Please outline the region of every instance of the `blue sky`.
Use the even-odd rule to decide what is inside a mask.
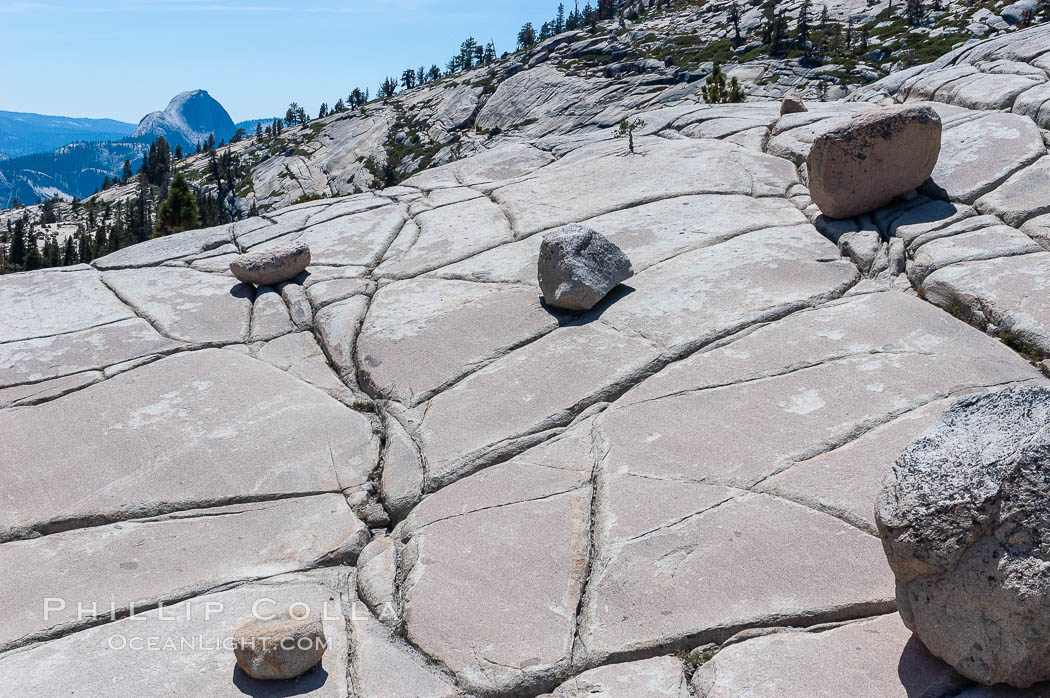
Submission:
[[[3,68],[0,109],[79,117],[112,118],[135,123],[149,111],[162,109],[173,95],[188,89],[205,88],[226,107],[235,121],[282,115],[289,101],[296,100],[315,115],[322,100],[331,104],[357,85],[374,91],[384,75],[399,75],[405,67],[436,63],[442,66],[469,34],[483,42],[494,39],[498,51],[513,50],[517,31],[525,20],[538,24],[554,15],[559,0],[363,0],[336,2],[329,0],[41,0],[0,0],[0,64]]]

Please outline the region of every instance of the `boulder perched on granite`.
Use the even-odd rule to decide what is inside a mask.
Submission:
[[[234,650],[238,667],[249,676],[258,680],[281,680],[294,678],[303,674],[317,664],[325,653],[328,644],[324,632],[321,618],[312,613],[307,618],[299,619],[289,611],[275,614],[272,618],[254,620],[243,626],[236,633],[234,639]]]
[[[930,107],[923,105],[902,105],[873,109],[852,118],[818,137],[814,142],[807,159],[810,195],[823,214],[830,218],[848,218],[872,211],[890,203],[894,198],[912,191],[924,183],[932,174],[940,153],[942,125],[938,114]]]
[[[808,110],[800,95],[795,92],[789,92],[784,98],[781,105],[780,114],[785,115],[795,113],[807,112]]]
[[[1039,4],[1038,0],[1020,0],[1003,8],[1000,13],[1000,17],[1011,24],[1018,25],[1023,25],[1027,23],[1031,23],[1039,9]]]
[[[539,284],[546,303],[554,307],[577,311],[585,311],[591,309],[607,295],[615,286],[631,277],[633,273],[631,262],[619,247],[594,230],[575,224],[563,227],[545,236],[541,245],[538,266]]]
[[[270,286],[293,279],[306,269],[311,260],[310,248],[304,243],[291,243],[241,255],[230,263],[230,269],[238,280],[258,286]]]
[[[896,577],[896,596],[901,618],[932,652],[969,678],[984,684],[1006,683],[1023,688],[1050,678],[1050,387],[1013,389],[964,399],[949,409],[929,431],[909,445],[891,470],[876,503],[876,521],[890,565]]]

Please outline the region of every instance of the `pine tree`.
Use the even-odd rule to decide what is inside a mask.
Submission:
[[[92,255],[95,257],[104,255],[106,250],[108,249],[108,244],[105,225],[101,225],[96,231],[94,240],[94,244],[92,248]]]
[[[475,52],[478,45],[476,40],[472,37],[468,37],[461,45],[459,56],[461,66],[463,70],[470,70],[474,67],[475,59]]]
[[[285,114],[284,122],[290,127],[296,125],[298,121],[299,105],[295,102],[291,102]]]
[[[715,63],[712,70],[701,90],[702,95],[707,103],[713,104],[730,103],[737,103],[745,101],[746,96],[736,77],[727,81],[726,75],[722,70],[720,64]]]
[[[76,248],[74,246],[73,236],[71,236],[66,239],[61,262],[62,266],[69,266],[77,263],[78,259],[77,258]]]
[[[439,80],[441,77],[441,69],[435,64],[431,66],[428,72],[429,81],[433,82]]]
[[[598,22],[600,18],[597,9],[592,6],[590,2],[587,2],[583,11],[584,20],[588,26],[589,25],[592,32],[596,31]]]
[[[158,228],[162,234],[169,234],[197,228],[199,221],[196,198],[181,171],[172,180],[167,197],[158,210]]]
[[[387,77],[381,84],[379,89],[378,96],[381,99],[386,99],[395,95],[397,90],[398,83],[397,80],[392,77]]]
[[[162,186],[169,176],[171,169],[171,156],[167,142],[163,137],[159,137],[152,143],[139,171],[147,182],[155,186]]]
[[[216,144],[214,133],[210,133],[207,142],[207,146],[208,150],[215,150]]]
[[[78,259],[80,262],[87,263],[92,261],[94,257],[90,238],[81,228],[77,233],[78,251]]]
[[[837,23],[832,23],[830,26],[830,37],[829,50],[831,54],[836,54],[840,53],[841,47],[841,25]]]
[[[527,22],[520,30],[517,37],[518,47],[519,50],[525,50],[531,48],[536,42],[536,32],[531,23]]]
[[[56,210],[57,205],[60,200],[57,196],[44,202],[41,211],[41,224],[46,225],[57,223],[58,221]]]
[[[122,179],[123,183],[128,183],[133,175],[132,167],[129,159],[126,159],[123,166]]]
[[[34,234],[31,231],[26,238],[26,252],[23,267],[25,271],[32,271],[43,267],[43,260]]]
[[[763,23],[762,36],[761,40],[764,45],[772,45],[773,41],[777,13],[776,12],[776,0],[767,0],[760,6],[761,10]]]
[[[144,182],[140,182],[139,195],[127,203],[125,228],[128,232],[130,240],[135,243],[142,242],[150,238],[152,233],[152,229],[147,208],[149,192]]]
[[[27,245],[25,225],[25,221],[20,219],[15,224],[12,234],[10,248],[8,254],[8,261],[9,265],[16,269],[20,269],[24,266],[27,252]]]
[[[61,256],[56,236],[51,235],[45,238],[44,251],[42,256],[43,260],[43,264],[45,268],[52,268],[60,266],[61,262]]]
[[[729,19],[734,31],[733,41],[735,45],[739,45],[742,39],[740,29],[740,17],[739,6],[737,0],[732,0],[729,11]]]
[[[926,10],[922,0],[907,0],[905,12],[908,23],[914,26],[919,26],[922,22],[926,14]]]
[[[778,53],[780,50],[787,36],[787,22],[786,11],[782,9],[777,14],[773,27],[773,35],[771,45],[771,53]]]
[[[111,253],[128,246],[129,242],[124,224],[125,221],[122,202],[117,202],[113,210],[113,223],[110,227],[109,234],[107,240],[107,251]]]
[[[632,121],[625,118],[619,124],[618,129],[614,134],[614,138],[620,138],[627,137],[629,142],[629,153],[635,153],[634,135],[634,131],[642,127],[646,124],[642,119],[638,118]]]
[[[809,40],[810,36],[809,15],[811,4],[811,0],[803,0],[799,10],[796,28],[796,40],[798,47],[802,49],[806,58],[808,58],[810,54]]]
[[[401,81],[402,86],[406,89],[411,89],[415,87],[416,73],[414,69],[409,68],[403,71]]]

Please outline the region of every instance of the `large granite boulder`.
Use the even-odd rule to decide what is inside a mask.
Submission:
[[[872,211],[888,204],[896,197],[916,189],[928,179],[936,166],[941,146],[941,119],[933,109],[924,105],[901,105],[870,110],[852,118],[819,136],[814,142],[807,159],[810,195],[823,214],[831,218],[848,218]]]
[[[1012,389],[962,400],[949,409],[929,431],[909,445],[888,475],[876,504],[876,520],[888,559],[896,577],[896,597],[903,621],[934,654],[968,677],[984,684],[1006,683],[1023,688],[1050,677],[1050,467],[1050,387]]]
[[[615,286],[633,275],[631,262],[619,247],[592,229],[576,224],[563,227],[545,236],[541,244],[538,267],[539,284],[546,303],[551,306],[570,310],[583,311],[589,310],[604,298]]]
[[[275,246],[265,250],[240,255],[230,263],[230,269],[238,280],[258,286],[271,286],[293,279],[306,269],[311,261],[310,248],[305,243],[298,242],[289,244]]]
[[[291,610],[258,618],[245,625],[236,633],[234,651],[238,667],[250,677],[260,680],[285,680],[300,676],[320,662],[328,646],[321,618],[309,612],[305,613]]]
[[[807,112],[808,110],[801,96],[796,92],[792,91],[787,94],[782,101],[780,111],[781,116],[789,114]]]

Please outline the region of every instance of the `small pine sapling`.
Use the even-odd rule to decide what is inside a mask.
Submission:
[[[620,122],[617,130],[614,134],[614,138],[620,138],[627,137],[629,142],[629,152],[634,154],[635,150],[633,134],[635,130],[645,126],[645,122],[641,119],[637,118],[631,121],[625,118]]]

